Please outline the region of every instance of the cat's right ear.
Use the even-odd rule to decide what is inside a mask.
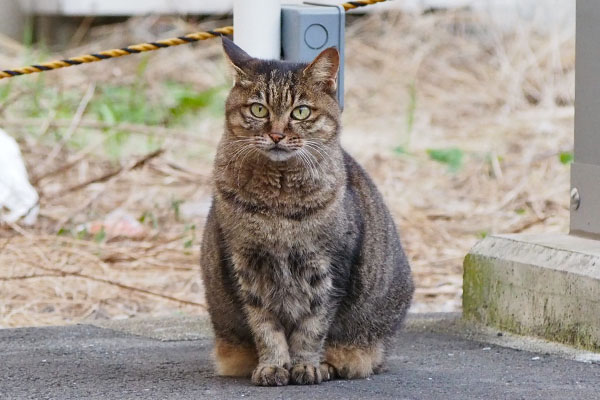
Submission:
[[[222,43],[224,52],[234,72],[234,78],[236,82],[242,84],[249,81],[249,76],[245,69],[247,68],[248,64],[253,58],[249,55],[231,40],[225,37],[222,37]]]

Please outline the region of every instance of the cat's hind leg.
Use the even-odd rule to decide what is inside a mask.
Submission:
[[[383,340],[372,345],[364,346],[333,344],[328,344],[325,349],[324,360],[321,364],[321,374],[324,378],[329,377],[329,379],[339,378],[342,379],[354,379],[365,378],[378,372],[382,368],[385,356],[385,348]]]
[[[235,344],[224,339],[217,338],[215,341],[215,350],[214,352],[217,374],[222,376],[243,377],[250,377],[258,364],[258,358],[256,350],[253,345],[243,344]]]

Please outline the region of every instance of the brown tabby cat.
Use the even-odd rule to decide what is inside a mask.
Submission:
[[[218,374],[228,376],[250,376],[256,385],[315,384],[335,378],[364,378],[382,368],[387,343],[406,315],[414,290],[409,266],[391,216],[375,186],[364,170],[340,146],[340,112],[336,99],[336,79],[339,63],[339,53],[333,48],[325,50],[310,65],[253,59],[229,40],[223,39],[224,50],[235,71],[235,84],[227,98],[225,132],[217,151],[214,174],[215,191],[203,238],[201,263],[207,301],[216,338],[216,363]]]

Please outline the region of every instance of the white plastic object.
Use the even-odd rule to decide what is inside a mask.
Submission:
[[[23,223],[27,225],[32,225],[36,222],[39,211],[39,195],[29,182],[27,173],[19,147],[15,140],[0,128],[0,222],[6,222],[13,223],[23,217]]]
[[[281,0],[234,0],[233,18],[234,26],[234,42],[251,56],[256,58],[267,59],[280,59],[281,47],[280,37],[281,35]]]

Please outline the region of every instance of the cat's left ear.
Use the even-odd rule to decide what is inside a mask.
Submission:
[[[330,91],[333,92],[337,89],[337,77],[340,59],[338,51],[334,46],[321,52],[303,71],[303,75],[315,83],[322,84]]]

